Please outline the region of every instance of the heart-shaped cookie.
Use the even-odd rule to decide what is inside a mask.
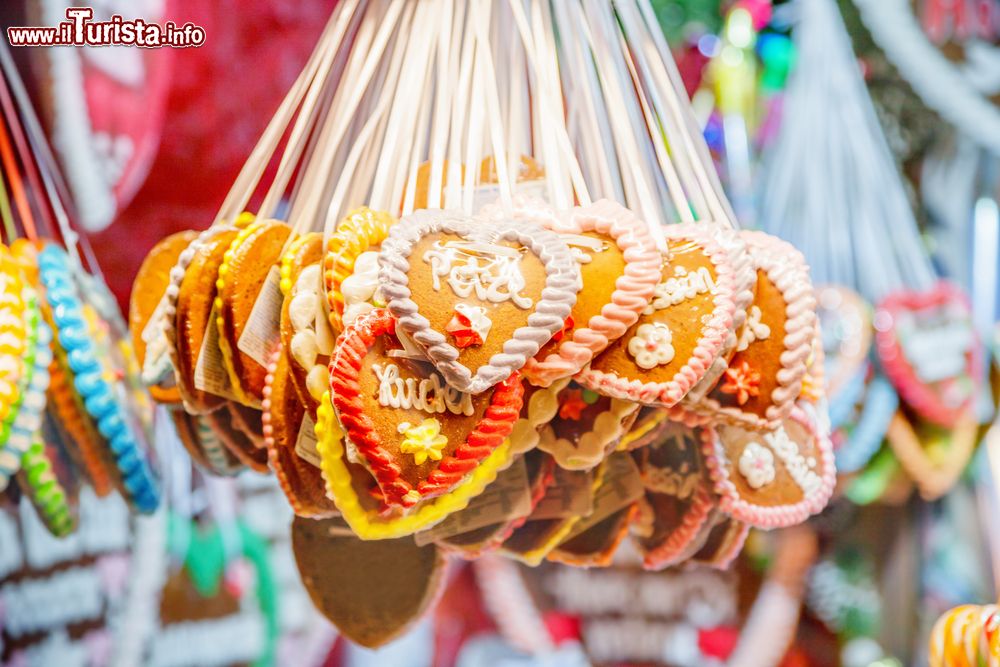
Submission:
[[[195,371],[208,326],[216,326],[211,317],[215,298],[218,270],[230,245],[239,232],[235,227],[219,225],[205,230],[180,255],[170,274],[171,281],[166,290],[164,334],[169,344],[168,350],[176,372],[177,385],[187,411],[194,414],[207,414],[219,408],[225,399],[197,388],[195,384]]]
[[[753,526],[767,529],[797,524],[823,509],[831,496],[836,480],[832,447],[828,439],[820,436],[803,411],[796,409],[775,430],[757,431],[741,425],[719,424],[715,430],[703,429],[703,455],[714,484],[714,490],[720,497],[720,509],[737,519]]]
[[[623,434],[628,431],[638,409],[638,404],[606,396],[571,382],[558,395],[557,400],[559,407],[556,415],[547,423],[539,428],[538,448],[552,455],[558,465],[569,470],[584,470],[594,468],[615,448]]]
[[[361,463],[353,463],[357,458],[352,444],[347,442],[331,403],[329,394],[325,394],[320,403],[315,431],[317,442],[316,447],[328,495],[332,499],[353,533],[362,539],[371,540],[391,539],[406,536],[433,526],[451,514],[463,510],[471,500],[481,494],[511,462],[510,445],[506,441],[478,464],[470,474],[449,493],[425,500],[408,509],[388,506],[384,495],[371,473]],[[348,446],[353,450],[349,457]]]
[[[517,371],[486,391],[474,395],[451,388],[425,361],[392,353],[405,352],[396,334],[396,321],[385,309],[376,309],[359,318],[339,337],[331,365],[331,397],[341,424],[358,455],[376,478],[388,504],[410,507],[425,499],[447,493],[460,483],[508,437],[522,405],[523,388]]]
[[[297,454],[296,448],[302,428],[312,428],[311,424],[302,425],[306,413],[292,385],[292,376],[288,368],[288,357],[280,350],[274,351],[265,384],[263,406],[263,428],[270,465],[294,512],[299,516],[314,517],[330,516],[336,513],[336,506],[325,496],[325,486],[320,470]]]
[[[454,212],[421,210],[405,217],[392,227],[379,255],[380,272],[379,280],[390,311],[453,388],[474,394],[482,393],[522,368],[564,326],[581,285],[579,267],[566,244],[550,230],[512,220],[490,220],[488,225]]]
[[[925,419],[945,427],[955,426],[974,400],[976,386],[982,370],[983,350],[972,321],[971,307],[963,291],[951,283],[940,281],[930,291],[903,290],[889,295],[878,306],[875,319],[877,349],[882,366],[904,400]]]
[[[367,542],[343,533],[342,523],[334,519],[313,520],[295,517],[292,524],[292,546],[303,583],[317,609],[332,622],[345,637],[363,646],[377,647],[400,635],[431,606],[443,588],[446,559],[434,544],[418,548],[412,538]]]
[[[803,381],[813,349],[816,322],[815,299],[804,259],[790,244],[760,232],[743,231],[742,235],[747,241],[757,272],[757,289],[734,355],[721,379],[703,400],[684,402],[684,407],[697,413],[759,428],[774,428],[788,415],[801,392]]]
[[[698,549],[707,532],[706,527],[709,516],[715,505],[710,483],[702,462],[701,448],[704,435],[700,429],[692,429],[672,423],[665,436],[657,442],[632,452],[646,491],[645,497],[640,503],[638,519],[633,529],[636,544],[643,556],[643,566],[648,569],[660,569],[683,561]]]
[[[859,371],[866,365],[873,337],[871,308],[859,294],[843,286],[816,286],[817,314],[822,335],[826,372],[825,390],[832,401],[843,390],[850,388]]]
[[[287,369],[292,376],[292,386],[315,423],[318,400],[329,386],[327,367],[334,337],[329,328],[327,311],[323,304],[321,266],[324,251],[322,233],[309,233],[301,236],[291,243],[282,257],[280,268],[280,287],[283,298],[279,322],[279,332],[282,351],[289,357]],[[324,342],[326,356],[320,355],[319,342]],[[309,382],[309,372],[313,372],[313,383]],[[315,398],[310,392],[310,386],[316,391]],[[324,325],[321,332],[318,323]],[[292,345],[297,335],[299,339]]]
[[[576,207],[565,216],[559,216],[543,201],[520,197],[515,200],[512,214],[515,219],[537,224],[556,232],[571,249],[580,267],[583,286],[563,330],[546,343],[526,365],[523,372],[528,382],[544,387],[559,379],[575,374],[614,340],[622,336],[649,304],[654,289],[660,281],[662,258],[646,223],[622,206],[606,199],[585,207]],[[504,213],[498,205],[484,208],[479,215],[489,220],[503,220]]]
[[[975,451],[978,440],[978,424],[971,411],[962,417],[952,430],[928,425],[919,430],[915,429],[901,412],[897,412],[889,424],[887,439],[904,470],[912,478],[924,500],[931,501],[941,497],[955,485]]]
[[[257,220],[241,230],[231,243],[225,254],[217,276],[215,305],[220,348],[225,368],[229,376],[231,386],[241,404],[258,406],[262,397],[266,370],[263,365],[237,346],[270,270],[280,259],[291,230],[284,222],[272,220]]]
[[[668,227],[666,231],[668,248],[662,266],[660,281],[655,288],[653,298],[635,323],[579,374],[577,381],[595,390],[619,398],[650,404],[673,406],[715,370],[718,361],[735,343],[734,331],[743,316],[743,305],[751,295],[752,275],[746,271],[747,256],[745,247],[727,231],[712,225],[685,224]]]
[[[170,281],[170,274],[180,255],[198,235],[193,231],[182,231],[164,238],[151,249],[141,265],[133,283],[129,304],[128,322],[133,348],[140,367],[144,365],[147,355],[147,339],[153,348],[151,357],[158,356],[158,346],[162,346],[163,358],[170,360],[166,350],[167,341],[163,333],[165,318],[165,308],[160,305]],[[168,382],[163,386],[155,384],[149,386],[150,395],[160,403],[173,404],[180,403],[181,397],[178,389],[167,385],[174,383],[173,373],[169,372]],[[147,325],[153,328],[147,332]]]

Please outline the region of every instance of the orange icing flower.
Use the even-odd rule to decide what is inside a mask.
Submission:
[[[752,397],[757,397],[759,393],[759,385],[761,377],[759,372],[752,370],[748,362],[744,360],[738,366],[728,368],[725,372],[725,380],[720,389],[723,393],[735,395],[738,404],[742,406]]]
[[[581,390],[575,389],[568,392],[563,402],[560,407],[559,414],[560,418],[571,420],[580,420],[582,411],[588,406],[587,402],[583,399]]]

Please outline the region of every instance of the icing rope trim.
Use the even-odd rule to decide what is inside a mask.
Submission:
[[[688,241],[697,245],[713,265],[716,273],[716,293],[713,298],[714,307],[708,321],[703,327],[690,359],[679,369],[671,380],[663,382],[644,382],[639,379],[623,378],[613,371],[605,372],[588,367],[579,374],[577,381],[590,388],[614,397],[646,404],[659,404],[668,407],[676,405],[712,368],[713,364],[722,352],[732,332],[737,306],[737,298],[745,291],[736,281],[741,274],[731,262],[731,254],[719,241],[719,230],[707,225],[685,223],[666,227],[664,232],[668,241]]]
[[[76,518],[69,504],[66,491],[54,474],[52,463],[47,454],[44,444],[37,433],[23,456],[21,470],[18,474],[18,479],[43,523],[54,537],[66,537],[76,528]]]
[[[279,286],[282,294],[287,297],[293,286],[292,274],[295,272],[296,264],[298,259],[297,255],[307,243],[310,243],[315,238],[319,236],[319,232],[309,232],[298,237],[290,243],[287,249],[281,258],[279,271],[280,279]]]
[[[201,415],[192,415],[192,420],[195,430],[196,443],[213,472],[221,476],[233,476],[243,471],[244,467],[234,456],[230,455],[227,449],[207,418]]]
[[[722,521],[727,524],[721,547],[716,551],[710,554],[705,558],[694,558],[693,560],[719,570],[726,570],[741,552],[749,535],[750,525],[725,516]],[[718,525],[712,529],[718,529]]]
[[[672,530],[663,542],[656,547],[648,548],[643,547],[640,541],[636,540],[637,545],[643,553],[643,568],[650,570],[658,570],[674,563],[680,556],[685,555],[688,549],[701,532],[715,506],[714,497],[706,483],[701,481],[696,488],[693,497],[678,526]]]
[[[119,402],[114,389],[102,376],[103,370],[96,356],[95,347],[79,297],[76,292],[65,251],[50,243],[39,254],[40,277],[51,309],[59,342],[65,351],[69,369],[73,375],[73,384],[83,400],[85,410],[95,422],[102,437],[106,440],[122,478],[122,484],[131,503],[142,513],[152,513],[159,506],[159,491],[156,479],[131,425],[129,415]]]
[[[801,253],[790,244],[766,233],[755,231],[741,231],[741,236],[746,240],[757,268],[765,272],[785,301],[785,324],[784,351],[780,354],[781,369],[776,373],[777,385],[771,393],[772,404],[766,408],[764,418],[731,406],[724,406],[708,395],[696,403],[685,404],[685,408],[708,415],[718,415],[736,423],[747,424],[756,428],[777,428],[793,409],[795,401],[801,393],[803,379],[808,369],[807,364],[813,350],[813,343],[816,327],[816,299],[809,275],[809,269]]]
[[[328,392],[320,402],[316,432],[318,442],[317,447],[322,463],[322,471],[329,495],[354,533],[361,539],[371,540],[403,537],[434,525],[453,513],[464,509],[472,499],[482,493],[486,486],[494,481],[500,469],[507,465],[510,457],[510,444],[506,442],[492,452],[461,484],[448,494],[434,498],[414,508],[412,512],[393,518],[382,517],[377,510],[366,510],[353,486],[352,475],[345,462],[346,452]]]
[[[390,228],[396,223],[396,219],[389,213],[382,211],[376,211],[367,207],[361,207],[350,212],[337,226],[336,231],[328,238],[324,263],[324,281],[329,309],[330,324],[334,331],[342,331],[345,305],[341,287],[344,280],[353,274],[355,261],[360,254],[379,245],[387,238]]]
[[[522,414],[515,423],[509,437],[512,447],[512,454],[523,454],[535,448],[538,444],[540,437],[539,428],[553,419],[559,409],[558,395],[570,381],[569,377],[555,381],[550,387],[535,390],[528,398],[526,409],[522,405]]]
[[[504,442],[510,434],[521,408],[524,389],[517,372],[496,386],[481,420],[451,455],[444,457],[430,474],[414,488],[401,477],[401,467],[383,446],[370,417],[366,414],[364,398],[360,394],[360,372],[366,354],[380,336],[394,335],[396,320],[384,309],[376,309],[362,316],[348,327],[340,337],[330,367],[332,400],[340,421],[359,453],[363,456],[383,491],[387,503],[411,507],[422,499],[447,492],[473,471],[481,461]],[[420,498],[414,498],[412,491],[416,491]]]
[[[753,504],[743,499],[730,476],[730,470],[736,464],[729,460],[717,430],[708,427],[702,428],[702,452],[706,467],[713,482],[715,492],[719,497],[719,508],[734,518],[759,528],[766,529],[786,527],[801,523],[811,515],[824,510],[836,484],[836,471],[832,446],[828,438],[823,438],[817,431],[816,427],[800,409],[794,409],[788,418],[805,427],[808,437],[814,439],[819,460],[817,465],[822,466],[821,485],[812,495],[803,490],[803,499],[793,504],[767,507]],[[744,429],[743,425],[730,427]]]
[[[462,391],[477,394],[502,381],[524,366],[552,336],[561,331],[581,288],[579,268],[568,247],[556,234],[537,226],[508,219],[487,221],[479,218],[468,218],[454,212],[418,210],[392,227],[379,255],[379,281],[389,309],[403,327],[423,349],[451,386]],[[443,334],[431,328],[428,319],[421,315],[408,287],[409,257],[419,240],[435,233],[449,233],[468,239],[486,242],[514,241],[531,250],[545,266],[546,280],[540,298],[527,318],[526,326],[518,327],[500,351],[474,373],[459,361],[459,352]]]
[[[519,197],[514,204],[514,218],[539,224],[555,232],[580,234],[589,231],[609,236],[622,252],[625,262],[624,273],[617,277],[610,301],[583,326],[574,329],[572,336],[561,342],[557,350],[540,359],[530,358],[524,369],[524,376],[533,384],[547,388],[555,380],[575,374],[613,341],[624,335],[650,301],[661,276],[662,256],[646,224],[628,209],[610,200],[601,200],[589,206],[574,208],[568,221],[559,221],[545,202]],[[480,217],[497,218],[503,215],[499,208],[493,207],[480,212]]]
[[[22,466],[22,459],[42,425],[43,414],[46,406],[46,395],[50,382],[49,367],[53,360],[51,348],[52,337],[51,330],[41,319],[37,298],[33,290],[26,300],[30,310],[26,312],[26,319],[31,322],[26,363],[28,372],[24,378],[16,413],[3,426],[3,439],[7,442],[0,444],[0,491],[6,487],[10,477]]]

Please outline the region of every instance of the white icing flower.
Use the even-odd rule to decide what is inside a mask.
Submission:
[[[675,353],[672,343],[672,335],[668,325],[661,323],[648,323],[640,326],[633,337],[629,341],[627,349],[634,358],[637,365],[644,369],[651,369],[658,365],[664,365],[673,360]]]
[[[774,456],[770,449],[755,442],[751,442],[745,446],[738,463],[739,471],[746,480],[749,486],[754,489],[759,489],[774,481],[776,473],[774,465]]]
[[[289,305],[289,316],[294,330],[300,332],[313,327],[316,313],[318,296],[314,293],[302,292],[293,297]]]

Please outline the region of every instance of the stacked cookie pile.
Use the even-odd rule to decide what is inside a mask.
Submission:
[[[584,566],[607,565],[622,539],[632,538],[652,570],[692,560],[724,568],[740,550],[751,526],[768,529],[796,524],[825,507],[836,477],[822,406],[822,362],[813,292],[807,269],[795,248],[764,234],[698,224],[666,226],[660,246],[645,221],[610,200],[558,212],[540,200],[521,198],[512,209],[489,205],[473,217],[451,211],[421,210],[397,220],[388,214],[360,208],[341,222],[325,244],[316,232],[295,237],[284,223],[251,218],[163,240],[148,258],[133,289],[132,330],[156,399],[172,405],[178,432],[197,463],[221,475],[246,467],[275,472],[296,514],[323,522],[296,520],[297,544],[308,553],[324,535],[330,548],[360,540],[389,540],[362,547],[368,551],[412,549],[474,557],[493,551],[534,565],[546,559]],[[270,307],[277,318],[275,344],[256,359],[247,337],[258,310]],[[300,551],[305,577],[342,577]],[[279,276],[276,293],[269,296],[268,274]],[[159,320],[164,336],[142,335]]]

